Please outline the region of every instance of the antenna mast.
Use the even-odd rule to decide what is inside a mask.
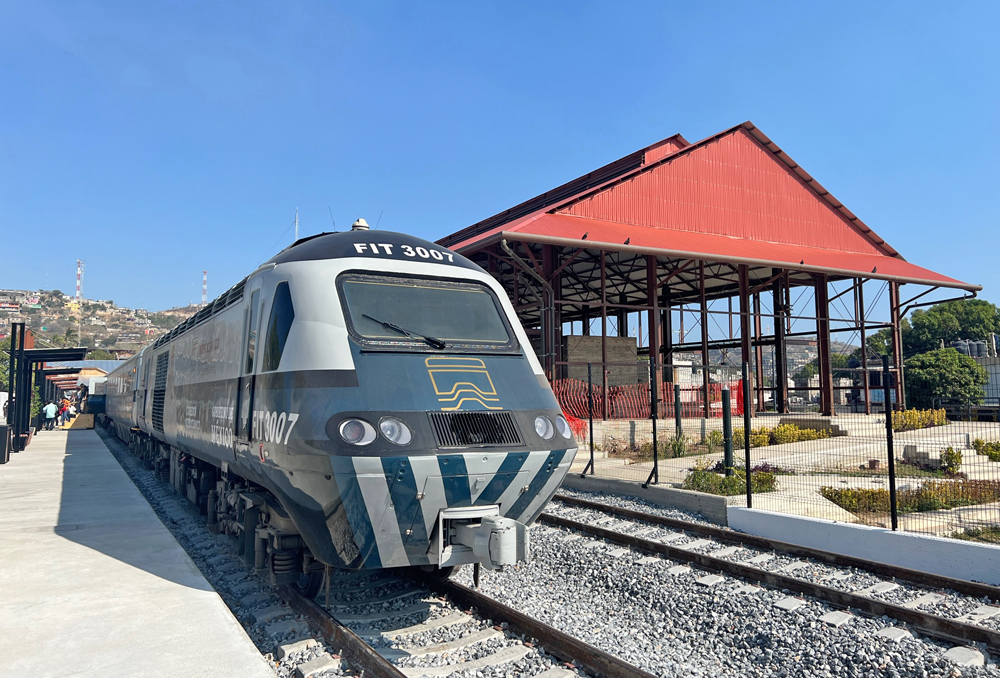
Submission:
[[[85,262],[81,260],[77,260],[76,292],[76,302],[80,303],[82,299],[82,283],[84,267]]]
[[[297,242],[299,238],[299,227],[298,210],[296,206],[295,215],[295,237],[293,242]]]

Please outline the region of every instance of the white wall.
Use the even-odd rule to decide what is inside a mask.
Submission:
[[[960,579],[1000,585],[1000,546],[957,540],[907,532],[895,532],[881,528],[730,506],[726,512],[730,528],[753,535],[883,563]]]

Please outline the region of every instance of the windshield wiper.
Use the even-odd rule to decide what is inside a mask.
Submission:
[[[440,350],[446,348],[445,342],[431,336],[424,335],[404,329],[393,323],[379,320],[367,314],[362,314],[362,316],[371,320],[379,324],[388,329],[393,330],[407,337],[417,337],[422,339],[432,347]]]

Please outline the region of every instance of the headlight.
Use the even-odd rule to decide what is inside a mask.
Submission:
[[[373,426],[367,422],[359,419],[347,419],[342,422],[339,427],[340,434],[344,441],[351,444],[361,446],[369,444],[375,440],[376,436],[376,432]]]
[[[391,442],[398,445],[406,445],[411,441],[412,437],[410,429],[400,420],[393,417],[384,417],[379,423],[379,427],[383,435]]]
[[[554,435],[554,428],[550,419],[543,415],[538,415],[534,421],[534,427],[537,434],[544,439],[548,440]]]
[[[568,438],[572,438],[572,432],[570,427],[566,419],[561,414],[556,416],[556,427],[558,431],[563,437]]]

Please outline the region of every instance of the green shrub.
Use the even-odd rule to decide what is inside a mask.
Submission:
[[[774,444],[785,444],[799,441],[799,428],[791,424],[783,424],[776,427],[770,431],[770,437]]]
[[[930,427],[948,425],[945,409],[931,409],[923,410],[911,409],[892,413],[892,422],[894,431],[902,431],[915,430]]]
[[[995,462],[1000,462],[1000,442],[985,442],[981,439],[976,438],[973,443],[973,447],[978,454],[987,456],[990,461]]]
[[[718,430],[711,430],[708,434],[704,441],[706,452],[710,454],[718,452],[724,445],[724,436],[722,432]]]
[[[950,474],[957,474],[962,464],[962,454],[960,450],[956,450],[950,446],[941,452],[941,461],[943,469]]]
[[[903,490],[897,493],[897,504],[899,513],[920,512],[982,504],[1000,501],[1000,481],[970,480],[958,480],[954,481],[930,481],[913,490]],[[890,513],[889,492],[883,489],[845,488],[821,487],[820,492],[822,496],[849,511],[858,515]]]
[[[806,441],[824,439],[830,437],[830,431],[805,428],[801,428],[793,424],[783,424],[772,428],[762,427],[751,430],[750,440],[752,448]],[[733,433],[735,449],[742,449],[744,440],[744,428],[736,428]]]
[[[667,440],[667,449],[672,458],[678,458],[686,456],[688,452],[690,444],[689,440],[683,433],[670,436]]]
[[[986,526],[984,527],[973,527],[967,528],[961,532],[956,532],[948,536],[953,538],[972,541],[977,541],[996,544],[1000,544],[1000,527],[992,526]]]
[[[685,489],[718,495],[729,496],[740,495],[746,493],[746,473],[744,469],[735,469],[732,477],[710,471],[704,464],[698,464],[688,475],[681,486]],[[751,472],[751,489],[753,493],[773,492],[777,489],[776,477],[773,473],[765,472]]]
[[[821,495],[849,512],[857,514],[874,513],[890,513],[890,499],[889,492],[884,489],[844,488],[822,487],[820,491]]]

